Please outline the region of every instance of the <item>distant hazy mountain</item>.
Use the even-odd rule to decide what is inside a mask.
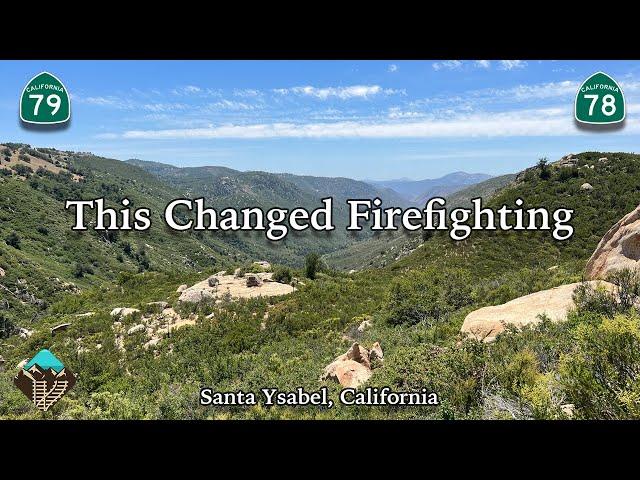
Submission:
[[[319,198],[333,197],[338,207],[345,205],[345,200],[351,198],[369,198],[380,197],[387,205],[402,206],[407,203],[403,196],[386,187],[373,185],[365,182],[342,177],[326,177],[302,176],[286,173],[273,173],[258,171],[239,171],[224,167],[213,166],[195,167],[177,167],[160,163],[133,159],[126,162],[141,168],[165,181],[170,181],[172,186],[180,189],[187,195],[202,195],[210,198],[215,204],[217,199],[234,202],[240,205],[279,206],[283,207],[294,206],[317,207]]]
[[[439,178],[433,179],[427,179],[415,181],[404,178],[400,179],[379,181],[371,180],[365,180],[372,185],[391,189],[401,196],[407,202],[414,204],[422,204],[430,198],[437,196],[446,196],[463,189],[469,186],[490,179],[491,175],[480,173],[471,174],[464,172],[455,172]]]

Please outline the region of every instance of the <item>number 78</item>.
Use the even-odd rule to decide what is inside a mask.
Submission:
[[[60,108],[61,100],[58,94],[50,94],[46,100],[47,105],[53,109],[51,113],[52,116],[56,114]],[[37,117],[41,103],[45,95],[39,94],[32,94],[28,96],[31,99],[36,99],[34,110],[34,115]]]
[[[603,115],[608,116],[612,116],[616,111],[615,101],[615,97],[610,94],[606,94],[602,99],[602,104],[601,111]],[[591,94],[585,94],[584,97],[586,99],[591,99],[588,116],[592,116],[595,105],[599,98],[599,95]]]

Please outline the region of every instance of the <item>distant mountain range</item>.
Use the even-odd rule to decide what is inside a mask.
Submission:
[[[455,172],[436,179],[412,180],[404,178],[393,180],[384,180],[380,181],[372,180],[364,180],[368,183],[376,187],[390,189],[403,198],[406,203],[417,205],[422,205],[430,198],[438,196],[446,196],[470,186],[489,179],[491,175],[480,173]]]

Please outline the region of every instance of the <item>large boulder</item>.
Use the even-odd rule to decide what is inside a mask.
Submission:
[[[192,303],[198,303],[210,299],[215,299],[215,294],[208,290],[197,288],[190,288],[184,291],[183,291],[179,298],[179,302]]]
[[[512,325],[518,328],[531,324],[535,324],[541,321],[539,316],[546,315],[551,321],[558,322],[566,319],[568,311],[574,307],[573,295],[574,291],[581,283],[577,282],[557,287],[520,297],[503,304],[481,308],[470,313],[466,316],[461,329],[461,333],[486,342],[493,341],[499,333],[503,331],[507,325]],[[613,292],[616,287],[612,283],[601,281],[590,281],[592,288],[601,287]]]
[[[246,286],[249,287],[259,287],[262,285],[262,281],[259,276],[252,274],[248,274],[250,275],[246,275]]]
[[[589,279],[605,279],[612,271],[626,268],[637,269],[640,265],[640,205],[610,228],[601,240],[587,263],[585,270],[585,276]]]
[[[324,369],[323,379],[327,379],[335,381],[345,388],[356,388],[367,381],[372,376],[372,371],[365,366],[353,360],[334,361]]]
[[[218,276],[213,275],[208,278],[207,281],[209,287],[217,287],[217,286],[220,282],[219,278],[216,277]]]
[[[181,284],[176,290],[177,293],[181,293],[185,291],[188,287],[189,286],[185,284]]]
[[[331,363],[325,367],[321,380],[332,380],[337,382],[344,387],[357,388],[368,380],[372,374],[372,360],[376,359],[380,365],[382,357],[382,351],[378,342],[373,345],[371,351],[354,342],[350,348],[343,354],[339,356]]]

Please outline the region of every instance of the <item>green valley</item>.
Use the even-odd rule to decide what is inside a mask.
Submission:
[[[640,297],[640,278],[632,272],[611,277],[621,293],[617,299],[600,289],[581,288],[564,322],[546,318],[518,329],[510,325],[491,343],[460,333],[466,316],[476,310],[584,279],[585,264],[608,229],[640,204],[640,154],[584,152],[551,164],[543,160],[519,174],[492,178],[447,196],[452,206],[481,195],[488,206],[512,205],[519,196],[529,205],[575,209],[573,238],[557,243],[548,232],[474,232],[466,241],[453,242],[446,233],[349,237],[339,223],[334,237],[303,235],[277,247],[266,243],[263,236],[221,235],[170,231],[158,220],[148,233],[71,232],[72,215],[62,207],[64,199],[105,197],[112,206],[125,196],[159,216],[171,198],[203,196],[222,206],[318,206],[319,197],[380,196],[389,202],[400,201],[393,192],[351,180],[236,171],[220,167],[183,168],[138,161],[121,162],[89,155],[5,144],[10,153],[0,167],[0,357],[0,418],[97,419],[607,419],[640,418],[640,317],[633,302]],[[333,381],[329,367],[346,352],[356,358],[367,357],[366,379],[361,385],[404,391],[436,391],[441,401],[438,406],[344,406],[337,401],[341,385]],[[11,382],[19,363],[44,347],[54,352],[79,377],[74,388],[48,412],[38,412]],[[198,403],[200,388],[210,387],[219,392],[257,392],[262,388],[315,391],[326,385],[335,408],[275,406],[203,406]],[[25,168],[37,159],[33,152],[46,156],[42,168]],[[250,296],[252,281],[271,294]]]

